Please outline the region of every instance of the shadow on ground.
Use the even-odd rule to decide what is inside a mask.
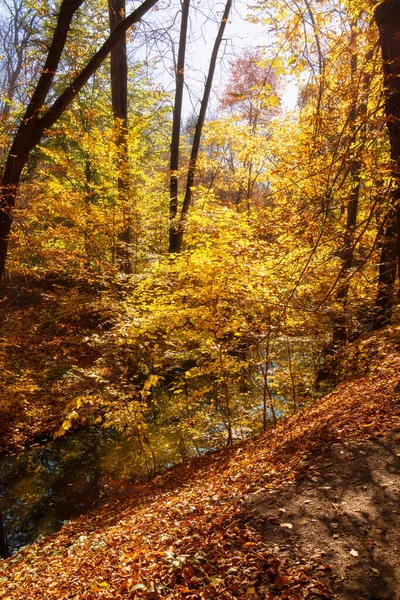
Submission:
[[[263,490],[249,496],[245,510],[268,546],[285,558],[295,562],[306,571],[320,570],[321,579],[328,579],[333,582],[334,598],[341,600],[398,600],[400,596],[400,434],[388,440],[382,438],[361,442],[346,442],[334,444],[326,456],[312,465],[303,464],[301,479],[282,490]]]

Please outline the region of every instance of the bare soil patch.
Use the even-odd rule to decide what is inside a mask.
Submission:
[[[400,598],[400,437],[395,435],[388,439],[381,438],[365,441],[346,441],[334,444],[325,459],[313,464],[304,465],[302,475],[295,485],[284,488],[265,490],[250,496],[246,507],[253,515],[264,541],[280,555],[296,561],[300,567],[309,571],[317,569],[333,582],[334,598],[341,600],[395,600]]]
[[[96,510],[66,524],[60,532],[26,547],[0,564],[0,598],[7,600],[139,600],[333,600],[400,600],[399,580],[400,400],[400,326],[365,338],[349,349],[348,376],[332,393],[266,432],[233,447],[186,461],[146,484],[132,486],[124,496],[112,496]]]

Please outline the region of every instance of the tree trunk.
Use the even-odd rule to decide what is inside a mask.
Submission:
[[[84,0],[63,0],[59,10],[55,29],[43,70],[17,132],[7,159],[2,179],[0,203],[0,281],[3,275],[6,261],[8,242],[12,221],[12,212],[21,175],[31,151],[40,141],[45,131],[51,127],[68,107],[82,88],[96,71],[120,39],[132,25],[140,20],[144,14],[154,6],[158,0],[146,0],[133,12],[118,25],[101,47],[67,88],[60,95],[39,119],[40,114],[58,68],[59,62],[73,16],[81,5]]]
[[[214,76],[218,54],[220,46],[232,4],[232,0],[227,0],[211,56],[209,68],[205,86],[198,119],[196,125],[188,171],[185,195],[182,206],[179,221],[172,221],[170,227],[170,242],[169,253],[177,253],[181,251],[184,231],[187,217],[191,205],[193,188],[202,132],[203,128]]]
[[[126,35],[123,35],[111,51],[110,61],[111,65],[110,69],[111,83],[112,106],[114,118],[120,120],[122,127],[122,135],[124,135],[128,125],[128,77],[127,54]],[[109,0],[109,10],[110,32],[114,32],[119,23],[125,18],[125,0]]]
[[[1,105],[1,116],[0,118],[3,122],[7,120],[9,116],[11,108],[11,104],[13,100],[15,92],[17,81],[20,74],[22,70],[23,62],[23,57],[21,53],[18,57],[18,62],[14,69],[9,73],[9,77],[6,86],[7,91],[6,92],[5,97]]]
[[[393,310],[394,302],[394,290],[399,257],[399,198],[398,190],[395,194],[394,205],[390,207],[383,239],[379,265],[378,284],[378,291],[375,305],[376,309],[374,320],[372,325],[375,330],[385,326],[390,322]]]
[[[129,167],[128,144],[128,71],[126,35],[123,35],[111,51],[110,70],[112,105],[116,135],[115,140],[117,151],[118,189],[119,209],[122,215],[122,229],[117,235],[118,239],[116,251],[116,258],[123,273],[131,273],[130,247],[132,240],[131,212],[129,204]],[[125,17],[125,0],[108,0],[109,12],[110,32],[112,33]]]
[[[170,228],[169,232],[170,238],[170,252],[175,242],[174,234],[175,230],[175,225],[174,220],[176,219],[178,208],[178,198],[179,184],[178,180],[179,158],[179,150],[182,106],[184,83],[184,72],[186,48],[189,10],[190,6],[190,0],[183,0],[178,55],[177,62],[175,68],[176,85],[173,118],[171,144],[170,167]]]
[[[0,558],[6,558],[10,555],[9,553],[7,544],[5,531],[3,518],[1,512],[0,515]]]
[[[348,338],[349,320],[347,312],[349,291],[350,287],[349,278],[354,261],[355,244],[362,169],[363,164],[362,153],[365,143],[367,103],[371,77],[368,73],[364,74],[362,80],[361,99],[359,99],[357,90],[358,70],[358,57],[355,46],[356,38],[356,25],[353,23],[351,34],[352,53],[351,58],[351,80],[352,88],[356,90],[357,95],[354,99],[349,116],[350,138],[349,142],[350,164],[349,173],[351,180],[351,187],[346,208],[346,222],[343,240],[343,244],[340,255],[341,261],[341,268],[335,284],[337,287],[334,299],[338,306],[337,312],[333,319],[332,338],[322,352],[322,363],[317,372],[315,382],[317,389],[324,383],[335,383],[338,364],[338,354],[341,348]],[[369,51],[364,59],[366,64],[372,59],[372,51]],[[360,116],[364,124],[358,129],[357,121]]]
[[[334,318],[332,342],[334,353],[348,339],[348,318],[346,313],[349,291],[349,276],[354,262],[355,242],[355,236],[357,225],[359,197],[360,195],[363,160],[362,153],[365,145],[366,125],[367,104],[370,85],[371,75],[367,73],[362,77],[362,96],[360,101],[355,98],[349,117],[350,133],[350,151],[357,153],[351,157],[350,173],[351,181],[351,188],[346,209],[346,224],[343,243],[343,250],[341,254],[342,266],[338,278],[335,299],[340,305],[339,314]],[[351,79],[353,89],[357,84],[357,68],[358,56],[354,49],[351,59]],[[351,41],[354,45],[356,38],[356,25],[352,25]],[[373,52],[369,51],[365,58],[365,64],[371,61]],[[362,119],[363,123],[359,131],[356,124],[358,118]]]
[[[42,134],[37,126],[40,111],[45,101],[55,75],[73,16],[84,0],[63,0],[60,8],[52,42],[40,77],[15,137],[5,165],[2,181],[0,208],[0,279],[3,273],[6,259],[9,235],[12,221],[11,212],[14,206],[16,194],[22,171],[33,148],[40,140]]]
[[[385,325],[391,320],[395,296],[394,291],[395,283],[400,261],[400,0],[385,0],[375,8],[375,18],[379,31],[379,41],[382,53],[385,94],[385,110],[391,150],[392,172],[395,188],[392,199],[392,203],[389,209],[386,228],[383,241],[379,267],[378,288],[376,303],[376,315],[372,326],[376,329]]]

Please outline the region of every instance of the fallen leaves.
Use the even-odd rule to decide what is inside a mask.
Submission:
[[[280,546],[268,547],[244,506],[250,490],[257,490],[257,498],[275,493],[291,483],[312,465],[313,457],[324,452],[337,440],[364,438],[372,433],[387,434],[398,425],[397,403],[379,379],[367,374],[350,385],[343,384],[319,403],[289,419],[280,426],[237,447],[194,459],[171,470],[149,484],[135,486],[133,494],[125,498],[119,498],[67,525],[56,535],[24,549],[3,563],[0,573],[0,598],[7,600],[49,600],[92,600],[117,598],[179,600],[254,598],[297,600],[333,597],[330,586],[331,568],[321,557],[303,565],[286,556]],[[274,514],[266,516],[265,525],[294,531],[296,525],[289,510],[282,507],[279,513],[284,523]],[[324,474],[315,468],[309,471],[320,481]],[[358,559],[360,552],[351,547],[349,555]],[[332,506],[340,516],[341,505],[333,501]],[[372,567],[371,576],[379,577],[379,570]],[[375,399],[365,403],[365,394]],[[299,524],[307,525],[307,518]],[[268,474],[268,487],[264,484]],[[333,521],[332,530],[338,527]]]

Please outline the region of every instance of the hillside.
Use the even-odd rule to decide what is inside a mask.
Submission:
[[[59,533],[21,550],[15,556],[3,561],[0,568],[0,597],[8,600],[63,599],[183,598],[187,599],[274,598],[296,599],[327,598],[370,600],[395,600],[399,598],[400,564],[399,556],[400,538],[400,326],[365,337],[354,344],[343,368],[343,380],[331,394],[268,432],[228,449],[190,460],[170,470],[146,485],[132,486],[91,513],[67,524]]]

